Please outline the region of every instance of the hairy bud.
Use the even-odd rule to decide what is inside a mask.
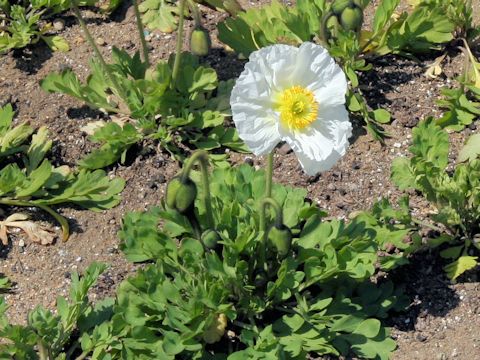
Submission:
[[[211,45],[211,41],[209,33],[207,30],[201,27],[196,27],[192,32],[190,38],[190,51],[195,55],[200,56],[204,56],[208,55]]]

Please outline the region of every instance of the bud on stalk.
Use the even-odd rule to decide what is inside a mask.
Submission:
[[[197,191],[195,183],[189,178],[182,180],[180,176],[176,176],[171,180],[167,186],[166,197],[166,202],[167,206],[178,211],[179,213],[184,214],[193,208],[195,199],[197,195]]]
[[[283,259],[287,256],[290,250],[291,245],[292,241],[292,234],[290,228],[282,224],[279,226],[274,224],[270,229],[268,233],[268,238],[267,236],[269,246],[274,249],[277,253],[279,258]]]
[[[217,231],[209,229],[205,231],[204,231],[201,236],[201,240],[205,247],[211,250],[215,249],[218,243],[221,239]]]
[[[331,3],[330,10],[324,16],[322,20],[322,36],[325,42],[337,37],[340,29],[347,31],[353,31],[359,34],[363,23],[363,13],[362,2],[359,0],[335,0]]]
[[[208,344],[212,344],[218,342],[222,337],[224,335],[227,324],[227,318],[225,314],[221,313],[221,314],[217,315],[213,321],[210,325],[204,332],[203,336],[203,340]]]
[[[204,56],[208,55],[211,45],[211,41],[209,33],[207,30],[200,26],[197,26],[192,32],[190,38],[190,51],[195,55],[200,56]]]

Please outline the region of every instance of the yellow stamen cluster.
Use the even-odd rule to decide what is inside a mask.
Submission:
[[[283,91],[279,98],[278,107],[281,121],[287,126],[292,129],[300,130],[306,127],[316,120],[318,112],[318,104],[316,101],[312,92],[300,86],[294,86]]]

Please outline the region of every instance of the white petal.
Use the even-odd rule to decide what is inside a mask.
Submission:
[[[328,171],[341,159],[342,155],[335,151],[332,151],[329,156],[321,161],[307,157],[306,155],[300,152],[296,152],[297,157],[305,173],[310,176],[313,176],[320,172]]]
[[[311,90],[314,94],[317,101],[320,105],[336,105],[345,103],[345,96],[347,89],[347,82],[346,77],[339,65],[337,65],[326,49],[321,46],[306,42],[301,45],[297,58],[297,63],[295,72],[292,76],[297,80],[297,84]]]
[[[258,155],[263,155],[269,153],[280,141],[280,137],[277,129],[278,120],[276,120],[275,115],[266,110],[270,105],[261,104],[258,100],[255,102],[249,99],[246,100],[241,97],[236,96],[231,102],[232,115],[239,135],[253,154]],[[233,99],[233,91],[232,98]]]
[[[251,54],[248,62],[245,68],[260,74],[265,78],[273,92],[280,92],[289,87],[296,85],[293,80],[293,74],[296,67],[297,57],[299,50],[297,47],[287,45],[279,44],[277,45],[267,46]]]
[[[348,113],[344,105],[335,105],[337,106],[324,107],[319,110],[318,118],[311,126],[328,138],[331,139],[334,145],[334,149],[343,156],[349,145],[348,139],[352,136],[352,125],[349,120]]]
[[[287,45],[275,45],[263,48],[251,54],[249,61],[234,87],[231,94],[232,115],[240,136],[255,155],[262,155],[271,151],[280,140],[285,140],[293,148],[306,172],[310,174],[330,169],[345,152],[348,145],[348,138],[351,134],[351,126],[344,106],[347,81],[342,71],[323,47],[310,43],[304,43],[298,48]],[[312,91],[319,105],[318,119],[308,128],[301,131],[292,131],[283,127],[279,120],[279,115],[275,108],[276,97],[285,90],[295,85],[299,85]]]
[[[349,144],[348,139],[351,135],[352,128],[348,118],[348,114],[343,105],[327,108],[320,112],[319,117],[310,127],[300,131],[288,131],[288,129],[280,127],[280,134],[285,141],[289,144],[296,154],[305,172],[311,176],[321,171],[328,171],[344,155]]]

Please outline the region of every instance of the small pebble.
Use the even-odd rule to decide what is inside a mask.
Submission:
[[[53,22],[53,26],[56,31],[60,31],[64,30],[65,26],[65,23],[63,19],[55,19]]]
[[[106,42],[104,38],[100,37],[99,36],[96,40],[96,44],[100,46],[105,46],[106,44]]]

